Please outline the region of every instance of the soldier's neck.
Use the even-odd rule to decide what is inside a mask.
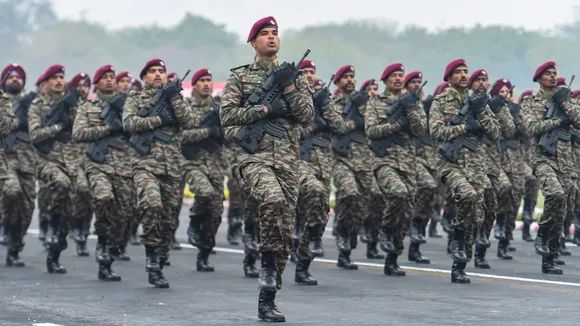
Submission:
[[[200,103],[203,105],[206,105],[210,103],[212,99],[211,94],[207,95],[202,95],[195,92],[194,94],[194,98]]]
[[[47,89],[46,95],[51,98],[59,98],[63,96],[64,95],[64,91],[53,91],[49,89],[48,91]]]
[[[114,92],[103,92],[99,90],[97,90],[96,95],[99,100],[107,100],[111,98],[114,94]]]
[[[278,66],[278,57],[276,56],[270,57],[272,56],[262,56],[256,55],[255,60],[256,64],[263,69],[268,70],[274,68]]]
[[[388,89],[388,93],[396,96],[400,96],[402,92],[402,89]]]

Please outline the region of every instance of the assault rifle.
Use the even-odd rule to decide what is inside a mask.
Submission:
[[[366,88],[355,93],[352,97],[347,100],[342,113],[343,119],[346,121],[352,120],[353,121],[363,121],[362,126],[363,124],[362,130],[356,129],[352,132],[340,135],[338,134],[333,134],[331,144],[331,148],[338,156],[347,157],[351,149],[350,144],[353,142],[361,144],[365,144],[365,136],[360,132],[364,132],[364,120],[362,115],[360,112],[359,107],[365,104],[368,99],[368,90],[371,85]]]
[[[146,131],[133,133],[129,140],[129,144],[134,148],[137,153],[142,156],[147,155],[151,153],[151,147],[154,139],[168,144],[171,139],[171,135],[158,129]],[[141,117],[158,117],[162,111],[169,111],[171,104],[167,98],[164,89],[160,89],[155,93],[148,106],[139,110],[137,114]],[[182,83],[191,71],[189,68],[184,75],[177,83],[177,87],[180,89]]]
[[[181,151],[184,157],[188,160],[194,160],[195,156],[200,150],[204,150],[208,152],[217,149],[221,147],[222,143],[221,139],[207,138],[200,141],[193,143],[182,143]],[[200,128],[221,128],[221,124],[219,115],[219,111],[221,103],[221,97],[214,97],[212,103],[211,108],[201,119]]]
[[[519,149],[518,148],[519,142],[517,139],[502,139],[504,140],[500,140],[499,148],[500,158],[502,160],[504,159],[505,149],[508,148],[515,150]]]
[[[571,139],[571,135],[569,129],[564,126],[560,126],[541,135],[538,144],[539,148],[546,154],[552,156],[556,155],[557,145],[558,140],[569,142]],[[562,106],[556,104],[552,102],[548,107],[548,109],[545,115],[545,120],[554,118],[563,117],[567,116],[567,115]],[[571,88],[572,83],[575,79],[575,75],[573,75],[567,88]]]
[[[268,117],[241,126],[234,136],[235,142],[248,153],[253,154],[257,152],[259,148],[259,143],[266,133],[277,138],[284,138],[286,135],[284,128],[273,123],[272,118]],[[267,74],[267,78],[260,88],[253,91],[247,101],[246,106],[251,106],[262,105],[266,106],[282,99],[283,91],[280,86],[275,80],[274,69],[270,69]],[[294,67],[292,78],[295,81],[301,71],[298,67],[310,52],[309,48],[298,63]]]
[[[380,139],[371,139],[369,143],[369,147],[377,157],[381,158],[388,155],[388,150],[393,143],[399,146],[404,146],[406,142],[404,138],[399,131],[388,136],[384,137]],[[391,124],[395,123],[401,119],[407,117],[407,111],[401,104],[399,100],[396,100],[390,107],[388,112],[388,116],[387,123]],[[427,83],[427,81],[425,81],[415,94],[411,96],[418,96],[421,92],[423,88]]]
[[[23,97],[19,100],[13,101],[12,107],[14,114],[19,121],[19,125],[18,128],[10,132],[3,140],[3,148],[6,153],[10,153],[14,152],[14,145],[17,140],[25,143],[29,143],[28,126],[28,111],[32,101],[36,98],[37,94],[34,92],[29,92]]]
[[[329,144],[328,140],[321,137],[315,136],[310,136],[301,140],[300,145],[300,159],[304,161],[309,162],[311,158],[311,153],[315,145],[316,146],[322,148],[328,148]]]
[[[97,163],[101,164],[105,162],[109,147],[111,147],[121,151],[125,150],[125,143],[114,138],[114,134],[111,134],[96,141],[91,142],[85,152],[88,158]],[[111,126],[115,121],[119,124],[121,124],[121,117],[124,104],[127,97],[127,93],[117,93],[110,100],[102,102],[103,111],[101,112],[100,117],[105,123],[107,126]]]
[[[300,143],[300,159],[304,161],[309,162],[311,157],[311,153],[315,145],[316,146],[322,148],[328,148],[330,143],[324,138],[312,135],[312,136],[305,137],[301,138]],[[330,102],[330,98],[329,97],[325,98],[322,98],[317,101],[319,105],[315,105],[315,113],[314,124],[316,128],[316,132],[323,132],[327,131],[328,127],[322,109],[325,106]],[[329,94],[328,89],[329,82],[325,87],[321,94]],[[334,73],[330,78],[330,81],[332,81],[335,75]]]

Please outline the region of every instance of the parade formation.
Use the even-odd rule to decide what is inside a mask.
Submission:
[[[53,274],[67,274],[61,255],[73,238],[78,256],[88,256],[87,239],[92,229],[97,238],[94,254],[100,281],[122,281],[113,268],[115,260],[131,260],[126,249],[129,243],[144,245],[148,282],[156,288],[170,288],[162,270],[170,264],[170,251],[182,249],[175,238],[186,185],[195,194],[186,231],[189,243],[198,248],[196,271],[214,272],[210,260],[224,211],[224,178],[229,192],[227,241],[233,244],[244,243],[243,271],[245,277],[258,279],[258,318],[279,323],[286,320],[276,305],[276,293],[282,289],[282,276],[289,260],[295,263],[295,283],[315,286],[319,282],[310,272],[311,261],[325,255],[322,238],[329,219],[331,187],[336,189],[332,224],[338,252],[336,267],[347,270],[359,269],[350,256],[360,242],[366,245],[366,258],[384,260],[384,275],[405,276],[398,257],[405,253],[404,239],[408,236],[407,260],[419,264],[431,264],[419,249],[431,238],[438,238],[438,223],[447,234],[452,283],[471,283],[464,269],[473,258],[476,269],[491,269],[486,258],[492,232],[497,242],[496,256],[503,260],[512,260],[515,250],[511,245],[522,199],[522,236],[540,257],[537,273],[562,274],[563,256],[570,255],[565,242],[580,244],[580,227],[570,235],[570,225],[580,217],[579,168],[575,163],[580,154],[580,90],[572,91],[553,60],[542,64],[530,76],[540,89],[523,91],[517,100],[508,77],[491,82],[485,69],[475,69],[463,59],[455,59],[442,68],[441,82],[430,96],[422,90],[427,81],[419,70],[408,72],[403,63],[388,64],[378,79],[368,79],[357,89],[356,69],[352,64],[340,67],[330,79],[337,89],[334,95],[317,73],[317,66],[307,53],[298,61],[281,61],[278,57],[280,41],[276,19],[270,16],[256,21],[246,39],[255,51],[255,59],[248,64],[232,68],[222,94],[213,97],[212,70],[203,67],[192,73],[192,96],[183,96],[182,82],[190,75],[171,73],[162,58],[147,61],[138,75],[143,84],[127,72],[105,64],[91,76],[82,72],[69,79],[64,65],[51,65],[35,82],[35,91],[25,92],[27,77],[24,67],[13,63],[1,70],[0,135],[3,145],[0,154],[0,242],[7,246],[6,266],[25,267],[20,256],[38,197],[40,239],[46,249],[46,272]],[[535,239],[530,232],[539,191],[544,195],[544,207]]]

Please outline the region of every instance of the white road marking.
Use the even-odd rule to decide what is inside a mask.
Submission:
[[[34,323],[33,326],[65,326],[63,325],[51,323]]]

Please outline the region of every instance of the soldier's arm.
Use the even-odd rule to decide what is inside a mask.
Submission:
[[[53,138],[56,134],[62,130],[62,126],[58,124],[56,125],[46,126],[46,127],[42,125],[42,114],[40,106],[40,102],[32,104],[29,109],[28,116],[29,135],[29,139],[31,143],[37,143]]]
[[[137,113],[140,108],[138,101],[134,98],[139,95],[137,93],[133,93],[128,96],[126,100],[123,108],[122,121],[124,130],[131,133],[136,132],[142,132],[154,130],[162,125],[162,120],[158,117],[140,117]]]
[[[182,128],[188,129],[192,129],[200,125],[200,116],[196,115],[192,109],[188,101],[183,100],[182,96],[178,94],[171,99],[171,104],[174,110],[175,115],[180,124]]]
[[[185,143],[195,143],[205,139],[209,139],[209,128],[196,128],[195,127],[188,129],[182,129],[182,141]],[[192,109],[192,113],[199,122],[203,113],[204,112],[198,111],[193,111]],[[199,123],[195,126],[199,126]]]
[[[302,137],[307,137],[312,136],[316,134],[316,125],[313,124],[306,128],[300,127],[300,133]]]
[[[411,132],[414,136],[425,136],[427,133],[427,120],[426,116],[425,111],[420,100],[417,105],[410,108],[407,113],[407,117],[409,121]]]
[[[490,108],[486,105],[483,111],[477,114],[477,118],[484,129],[485,130],[485,134],[490,140],[495,141],[499,139],[501,132],[500,125]]]
[[[249,106],[247,107],[243,106],[243,93],[242,84],[239,76],[234,71],[227,79],[222,97],[220,109],[220,120],[223,127],[238,126],[242,126],[266,117],[263,105]]]
[[[567,100],[563,105],[564,110],[567,115],[569,116],[572,123],[576,128],[580,128],[580,105],[579,105],[571,100]]]
[[[521,114],[524,127],[528,136],[531,137],[543,134],[561,125],[561,120],[558,118],[545,119],[541,118],[539,119],[537,118],[533,109],[533,104],[531,98],[525,98],[521,106]]]
[[[353,121],[346,121],[342,118],[341,114],[337,109],[337,105],[334,101],[330,101],[330,103],[323,107],[322,110],[323,116],[327,123],[331,133],[336,134],[345,134],[355,130],[355,126]]]
[[[234,137],[237,132],[239,129],[239,127],[225,127],[223,131],[224,136],[224,140],[229,143],[233,143],[234,141]]]
[[[72,130],[72,137],[74,141],[79,142],[89,142],[98,140],[110,134],[110,129],[106,126],[90,126],[87,111],[91,104],[87,102],[77,108]]]
[[[397,132],[401,130],[400,124],[396,123],[391,123],[379,124],[379,112],[382,110],[387,110],[386,106],[380,104],[379,100],[373,99],[368,103],[366,107],[365,122],[365,131],[369,139],[380,139],[390,135]]]
[[[18,128],[19,124],[18,119],[9,117],[8,113],[12,108],[12,104],[10,100],[5,100],[3,99],[1,104],[2,106],[0,114],[1,114],[0,121],[0,136],[6,136],[12,131]]]
[[[441,141],[451,140],[461,135],[467,134],[463,125],[446,125],[444,111],[445,106],[453,105],[452,101],[455,101],[449,94],[441,96],[436,96],[432,104],[430,111],[430,118],[429,125],[432,138]]]
[[[314,118],[314,109],[312,97],[312,92],[305,76],[299,75],[296,81],[295,86],[292,90],[283,94],[290,106],[290,108],[293,118],[303,127],[308,127]]]

